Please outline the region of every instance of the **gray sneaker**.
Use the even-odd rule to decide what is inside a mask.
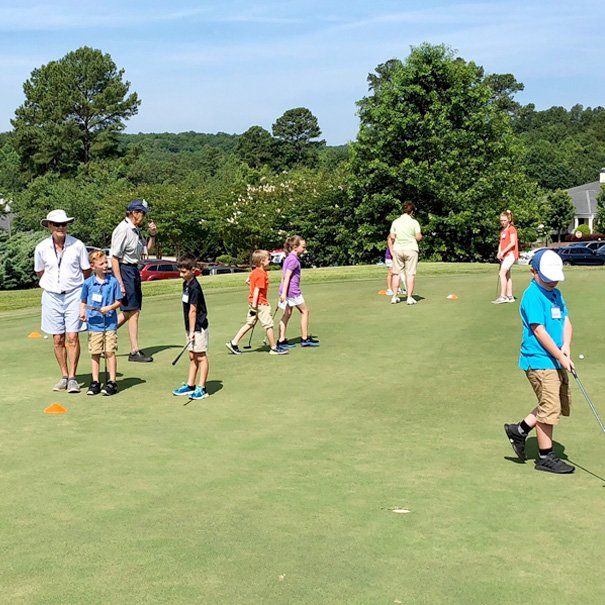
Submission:
[[[66,377],[62,377],[53,387],[53,391],[63,391],[67,389],[68,384],[68,380]]]
[[[501,304],[508,303],[509,301],[507,297],[499,296],[495,299],[496,300],[490,301],[494,304]]]
[[[79,384],[75,378],[74,378],[67,380],[67,392],[70,393],[78,393],[80,392],[80,388]]]

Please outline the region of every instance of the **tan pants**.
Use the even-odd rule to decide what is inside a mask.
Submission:
[[[418,262],[418,251],[401,249],[394,247],[393,250],[393,260],[392,275],[399,275],[404,271],[407,276],[415,276]]]
[[[98,355],[104,352],[111,353],[115,353],[118,349],[117,332],[113,331],[99,332],[101,331],[88,331],[88,350],[91,355]],[[105,348],[103,344],[103,338],[105,334]]]
[[[536,395],[538,402],[537,421],[544,424],[555,425],[559,423],[559,419],[561,415],[566,416],[570,416],[571,395],[568,374],[566,370],[545,369],[541,370],[527,370],[526,375]]]

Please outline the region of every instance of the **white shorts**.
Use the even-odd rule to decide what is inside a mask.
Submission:
[[[509,252],[503,259],[501,262],[501,266],[500,270],[506,272],[510,270],[512,266],[515,262],[515,258],[513,253]]]
[[[292,307],[303,305],[305,302],[304,298],[302,294],[294,297],[287,297],[285,302],[280,301],[278,305],[281,310],[285,309],[287,303],[287,306]]]
[[[79,318],[80,308],[80,300],[81,288],[77,288],[65,294],[60,294],[43,291],[41,302],[42,303],[41,324],[42,331],[52,335],[68,333],[75,333],[84,330],[83,325]]]
[[[194,337],[193,342],[190,343],[187,350],[196,353],[207,353],[208,349],[208,328],[198,331],[194,332]],[[188,334],[186,334],[186,338],[190,338]]]
[[[391,259],[385,259],[385,266],[388,268],[392,268],[393,264],[393,260]]]

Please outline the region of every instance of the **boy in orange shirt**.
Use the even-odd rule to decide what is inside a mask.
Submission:
[[[249,276],[250,288],[248,299],[249,307],[246,322],[239,330],[233,339],[225,344],[231,353],[238,355],[242,353],[238,346],[240,339],[260,321],[261,325],[265,329],[270,347],[269,354],[274,355],[283,355],[288,354],[288,349],[277,347],[273,327],[273,318],[271,312],[271,307],[268,301],[268,293],[269,279],[267,268],[270,262],[270,253],[265,250],[255,250],[252,256],[252,264],[254,268]]]

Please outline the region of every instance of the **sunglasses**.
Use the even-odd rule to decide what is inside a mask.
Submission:
[[[61,227],[65,227],[69,224],[67,223],[62,223],[50,222],[50,225],[60,228]]]

